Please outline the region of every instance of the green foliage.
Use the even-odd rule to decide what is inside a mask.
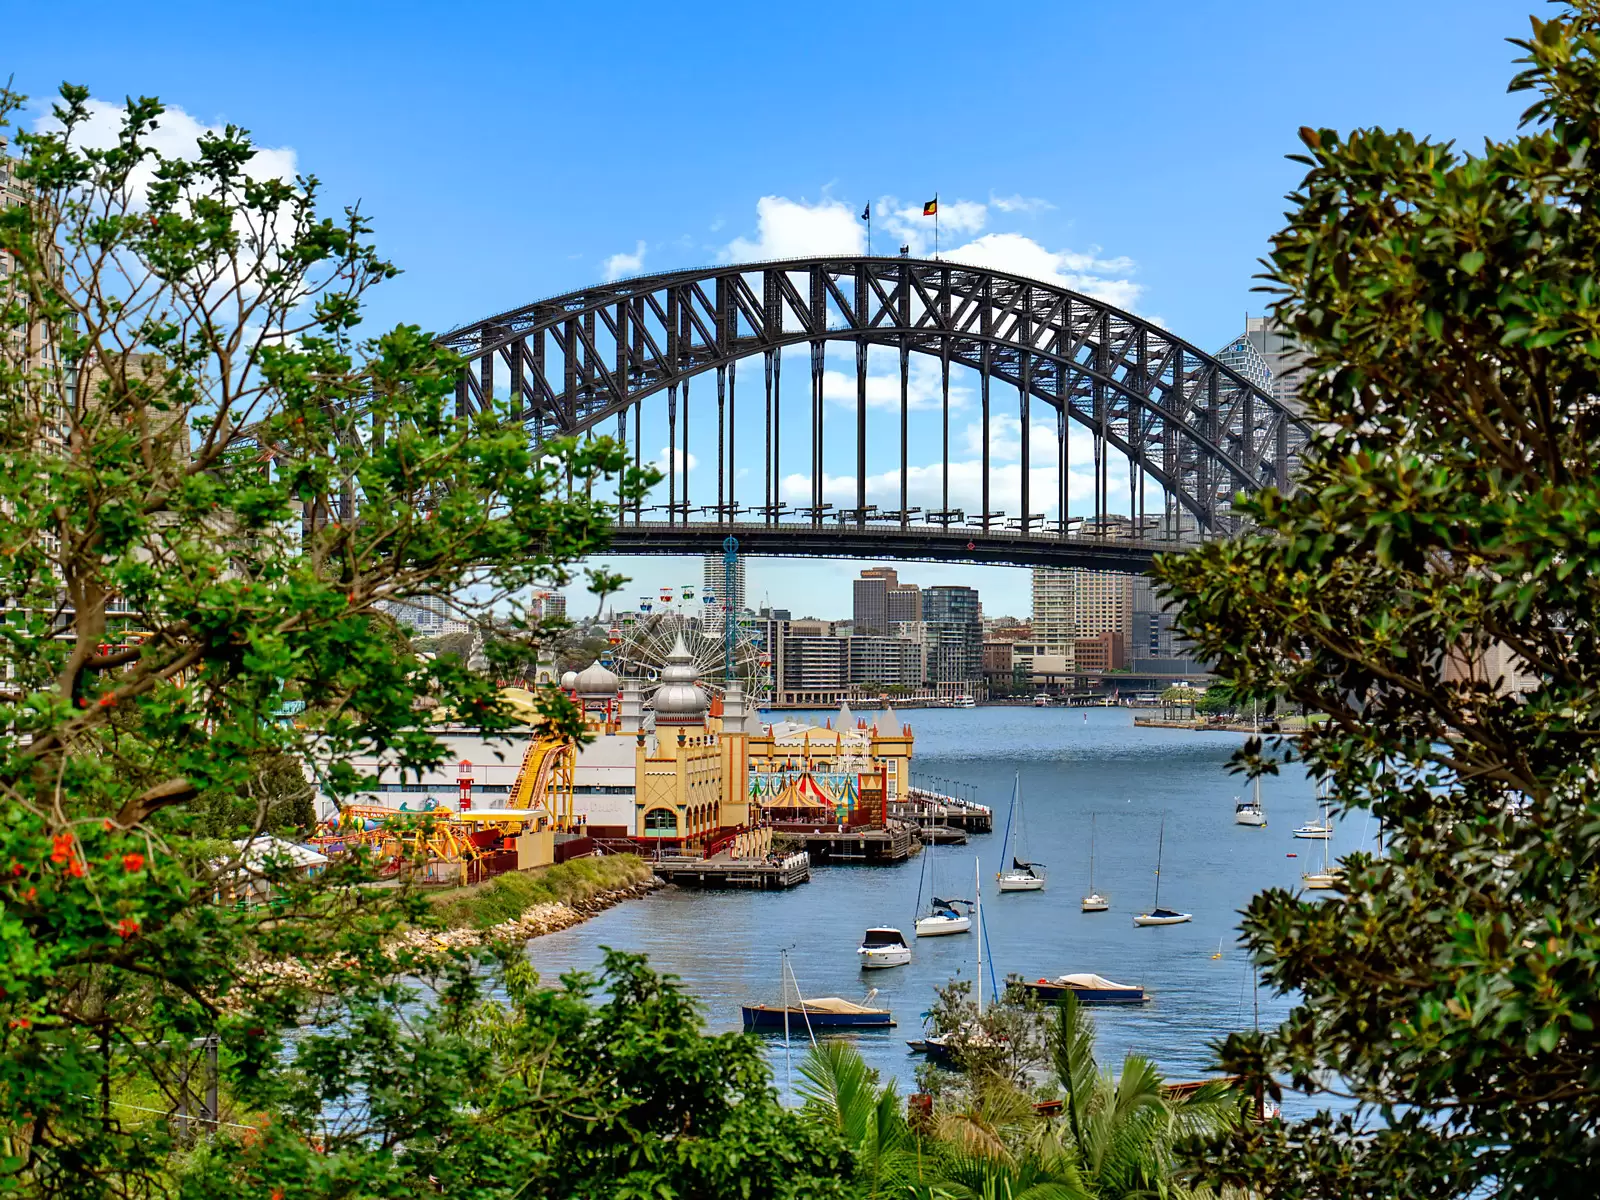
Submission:
[[[855,1194],[868,1200],[905,1194],[906,1188],[921,1177],[921,1160],[896,1087],[892,1082],[880,1089],[876,1075],[850,1043],[832,1040],[811,1047],[801,1065],[803,1081],[799,1090],[805,1104],[804,1113],[814,1123],[836,1132],[853,1157]]]
[[[449,892],[436,900],[435,913],[446,925],[485,928],[513,919],[534,905],[549,903],[580,903],[602,893],[640,884],[651,878],[650,868],[636,854],[579,858],[534,872],[509,872],[471,890]]]
[[[1317,431],[1293,495],[1269,491],[1242,503],[1253,533],[1158,565],[1200,655],[1247,698],[1324,713],[1297,749],[1343,810],[1381,820],[1386,854],[1349,853],[1344,897],[1321,903],[1271,889],[1251,901],[1243,930],[1269,984],[1300,1002],[1280,1029],[1228,1038],[1220,1058],[1253,1087],[1353,1094],[1359,1107],[1240,1131],[1209,1166],[1213,1174],[1269,1195],[1590,1196],[1600,1172],[1596,963],[1600,963],[1600,802],[1595,759],[1600,723],[1600,473],[1600,281],[1600,218],[1593,155],[1600,138],[1600,3],[1580,0],[1533,26],[1513,89],[1535,94],[1521,135],[1468,153],[1403,132],[1303,130],[1305,176],[1268,264],[1281,319],[1308,353],[1304,398]],[[1240,766],[1262,770],[1262,748],[1249,746]]]
[[[421,662],[382,611],[385,603],[444,595],[532,644],[541,630],[519,612],[522,592],[603,546],[609,510],[591,496],[636,493],[645,483],[612,441],[550,441],[535,454],[504,406],[467,418],[454,415],[458,360],[413,326],[357,341],[364,292],[396,272],[372,247],[364,216],[320,214],[315,179],[255,179],[248,135],[234,127],[201,139],[193,161],[162,158],[149,145],[162,108],[154,99],[131,100],[114,146],[84,147],[88,90],[66,86],[49,132],[14,131],[13,173],[29,199],[0,210],[0,247],[16,264],[0,288],[0,836],[0,1194],[88,1197],[171,1193],[173,1128],[123,1105],[134,1094],[168,1111],[183,1088],[189,1038],[221,1034],[232,1095],[275,1077],[275,1029],[315,1017],[358,1031],[414,960],[379,952],[384,935],[427,914],[424,902],[407,893],[350,886],[368,877],[358,858],[310,881],[274,864],[275,905],[244,910],[215,903],[216,893],[246,867],[213,837],[306,823],[303,767],[336,799],[361,788],[356,757],[383,752],[407,770],[440,763],[446,751],[414,714],[435,701],[491,735],[510,725],[491,682],[452,658]],[[415,1060],[418,1081],[393,1104],[430,1119],[454,1094],[429,1095],[421,1082],[451,1070],[430,1024],[424,1037],[394,1048],[393,1063]],[[305,1152],[277,1187],[321,1187],[345,1166]],[[575,731],[579,715],[559,695],[540,698],[551,727]],[[349,1156],[393,1154],[398,1141],[350,1144]],[[20,98],[0,91],[0,127],[8,129]],[[306,988],[307,976],[346,998],[343,1006]],[[301,1103],[293,1088],[256,1100]],[[260,1153],[280,1145],[274,1123]]]
[[[1155,1063],[1137,1054],[1127,1054],[1118,1077],[1101,1068],[1094,1057],[1094,1026],[1075,996],[1069,994],[1059,1008],[1050,1039],[1052,1060],[1064,1093],[1062,1118],[1054,1130],[1066,1158],[1075,1165],[1086,1191],[1101,1200],[1186,1193],[1175,1148],[1186,1141],[1208,1146],[1230,1130],[1242,1126],[1241,1097],[1225,1082],[1211,1082],[1179,1098],[1166,1090]]]
[[[445,1002],[421,1020],[407,1015],[405,994],[375,992],[353,1002],[347,1028],[298,1038],[288,1070],[269,1057],[242,1094],[260,1110],[278,1114],[257,1138],[217,1138],[183,1170],[181,1196],[276,1196],[288,1199],[438,1195],[494,1200],[533,1196],[562,1200],[662,1197],[751,1200],[841,1196],[850,1161],[836,1133],[779,1106],[759,1042],[742,1034],[706,1035],[688,997],[672,982],[648,971],[642,958],[608,950],[601,976],[566,975],[560,989],[545,988],[520,954],[502,966],[503,1000],[481,998],[471,976],[442,981]]]

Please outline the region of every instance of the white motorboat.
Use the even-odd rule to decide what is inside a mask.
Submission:
[[[865,932],[864,939],[858,949],[862,969],[888,968],[908,964],[911,960],[911,949],[900,929],[889,927],[873,927]]]
[[[1159,906],[1160,879],[1162,858],[1164,846],[1164,813],[1158,839],[1158,859],[1156,873],[1155,900],[1151,910],[1134,916],[1133,921],[1136,926],[1174,925],[1191,921],[1193,915]]]
[[[950,704],[951,707],[967,709],[976,707],[976,701],[972,696],[962,695],[954,698]]]
[[[1021,892],[1043,890],[1045,883],[1044,864],[1031,862],[1023,858],[1024,833],[1020,789],[1020,773],[1016,774],[1000,861],[1004,864],[1010,851],[1010,867],[1003,866],[996,874],[999,892]]]
[[[931,901],[931,913],[915,921],[915,936],[920,937],[943,936],[971,932],[972,918],[957,907],[963,901],[946,901],[934,896]]]
[[[1082,912],[1103,912],[1109,910],[1109,900],[1095,890],[1094,879],[1096,816],[1091,813],[1091,848],[1089,868],[1089,893],[1081,899],[1081,908]]]
[[[1033,699],[1033,706],[1042,708],[1051,706],[1052,701],[1051,696],[1047,693],[1038,693]]]

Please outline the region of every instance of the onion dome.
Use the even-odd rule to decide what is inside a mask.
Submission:
[[[587,699],[608,699],[616,695],[620,682],[619,677],[597,660],[575,677],[574,688],[579,695]]]
[[[693,657],[687,649],[680,632],[660,674],[660,683],[654,695],[654,709],[658,725],[695,725],[703,723],[710,702],[706,692],[697,685],[699,673]]]
[[[560,679],[560,684],[561,688],[570,692],[574,690],[579,677],[577,672],[569,670],[562,675]]]

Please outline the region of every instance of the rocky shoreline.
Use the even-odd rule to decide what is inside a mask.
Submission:
[[[625,900],[641,897],[665,885],[662,880],[652,875],[643,881],[626,887],[599,892],[583,900],[537,904],[525,910],[516,918],[482,929],[460,927],[444,930],[412,929],[391,943],[393,949],[407,948],[420,950],[469,948],[505,941],[526,942],[540,936],[572,927]]]

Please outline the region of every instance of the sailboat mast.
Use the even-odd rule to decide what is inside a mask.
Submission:
[[[1164,842],[1164,814],[1163,812],[1158,837],[1158,862],[1156,870],[1155,897],[1154,909],[1159,909],[1159,888]]]
[[[1094,883],[1095,844],[1096,828],[1096,814],[1091,813],[1091,848],[1089,889],[1091,894],[1095,894]]]
[[[981,1018],[983,1011],[983,927],[981,908],[981,860],[975,857],[975,913],[977,920],[978,935],[977,944],[977,1001],[978,1013]]]

